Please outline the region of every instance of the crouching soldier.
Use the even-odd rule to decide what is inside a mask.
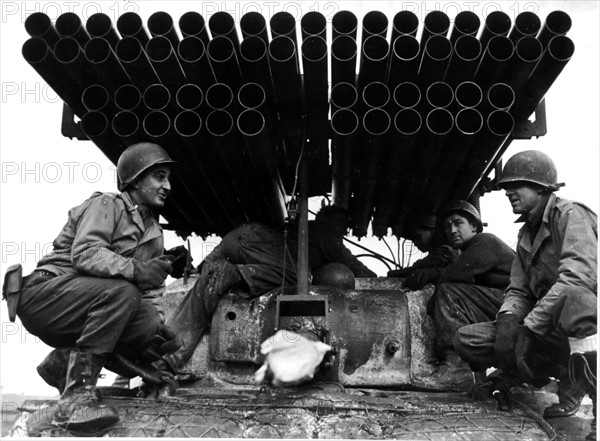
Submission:
[[[431,280],[438,285],[428,304],[428,313],[434,316],[436,332],[435,352],[442,361],[450,354],[457,358],[453,350],[454,335],[461,327],[469,324],[493,320],[502,304],[503,298],[503,290],[508,286],[510,270],[515,254],[507,244],[493,234],[482,232],[483,228],[479,213],[474,206],[465,201],[455,201],[446,206],[438,216],[448,241],[454,249],[460,250],[460,255],[456,261],[444,268],[437,280]]]
[[[589,439],[595,439],[597,326],[597,216],[584,205],[557,197],[554,193],[559,187],[556,168],[551,158],[540,151],[519,152],[508,160],[497,184],[504,189],[514,212],[524,224],[518,235],[517,254],[511,269],[510,283],[495,322],[476,324],[461,328],[456,335],[454,345],[458,353],[476,371],[492,367],[500,368],[479,387],[479,392],[499,387],[497,383],[509,386],[525,382],[540,387],[552,377],[559,379],[558,402],[545,410],[545,417],[568,416],[576,412],[585,393],[589,393],[594,405],[594,423]]]
[[[163,207],[171,189],[169,179],[173,162],[159,145],[148,143],[141,143],[130,146],[122,153],[117,164],[118,186],[121,193],[95,193],[80,205],[70,210],[67,222],[53,244],[53,251],[41,259],[33,272],[24,278],[17,306],[17,314],[26,329],[54,349],[37,369],[47,383],[59,390],[61,394],[53,423],[63,428],[77,432],[102,431],[119,420],[115,408],[99,405],[99,393],[95,386],[101,370],[113,353],[121,354],[131,360],[136,360],[159,339],[164,353],[178,349],[174,334],[163,325],[157,309],[147,297],[154,298],[157,291],[163,290],[165,278],[173,269],[164,254],[163,232],[157,220],[157,211]]]

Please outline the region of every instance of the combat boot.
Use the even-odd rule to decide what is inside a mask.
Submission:
[[[585,383],[580,378],[576,383],[572,383],[568,377],[559,379],[557,395],[560,401],[551,405],[544,410],[544,418],[548,419],[550,418],[565,417],[573,415],[579,410],[582,400],[586,393]]]
[[[113,407],[100,405],[100,394],[95,385],[103,365],[103,358],[86,352],[72,351],[70,354],[64,391],[58,402],[58,409],[52,422],[61,428],[78,433],[97,434],[115,424],[119,419],[117,410]]]
[[[597,351],[591,351],[589,352],[572,352],[569,361],[569,375],[573,383],[580,382],[584,385],[586,392],[592,401],[593,405],[593,420],[591,424],[591,432],[585,437],[586,441],[597,440],[596,414],[597,392]]]
[[[70,354],[73,348],[57,348],[50,352],[45,358],[37,367],[38,373],[47,384],[57,389],[62,396],[65,387],[65,383],[67,374],[67,370],[69,363]]]

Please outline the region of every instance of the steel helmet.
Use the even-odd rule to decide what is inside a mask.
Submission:
[[[148,142],[141,142],[132,145],[125,149],[118,159],[117,168],[118,190],[122,191],[126,189],[128,185],[141,175],[145,171],[154,166],[160,164],[176,164],[177,162],[172,160],[164,149],[156,144]]]
[[[339,263],[328,263],[318,267],[311,272],[313,277],[312,282],[313,285],[322,285],[335,287],[343,289],[355,289],[355,278],[353,273],[346,265]]]
[[[520,152],[508,159],[498,180],[497,185],[502,188],[505,184],[522,181],[537,184],[550,189],[554,191],[564,184],[557,184],[557,171],[554,163],[550,157],[541,151],[532,150]]]
[[[444,207],[439,214],[438,219],[442,222],[449,216],[454,213],[464,215],[473,222],[476,226],[476,232],[479,233],[483,231],[483,226],[480,215],[476,208],[468,202],[463,200],[457,200],[451,202]]]

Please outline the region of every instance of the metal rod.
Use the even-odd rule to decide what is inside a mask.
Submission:
[[[518,95],[522,87],[541,58],[543,51],[543,47],[539,40],[531,36],[524,36],[519,39],[515,47],[515,51],[508,67],[500,80],[509,85]]]
[[[553,38],[549,43],[547,48],[524,85],[521,92],[517,97],[516,101],[511,111],[517,125],[532,114],[547,92],[571,58],[574,52],[575,48],[573,41],[569,37],[560,35]]]
[[[465,81],[456,86],[454,90],[455,101],[460,108],[476,108],[482,103],[483,99],[483,93],[481,88],[476,83],[469,81]]]
[[[326,25],[327,23],[324,15],[319,12],[315,11],[310,11],[303,16],[300,22],[301,28],[302,41],[306,40],[308,37],[315,36],[321,37],[325,40],[327,39],[326,34]]]
[[[142,94],[138,87],[132,84],[126,84],[122,86],[115,92],[114,99],[116,107],[120,110],[126,110],[135,112],[138,114],[142,111],[142,107],[144,107],[142,100]]]
[[[235,26],[235,22],[232,16],[228,13],[224,11],[218,11],[209,18],[209,28],[213,37],[213,39],[220,36],[228,38],[231,42],[237,58],[239,57],[239,46],[240,46],[238,34]]]
[[[208,46],[208,54],[210,63],[217,81],[228,84],[237,92],[243,81],[236,51],[235,44],[229,37],[221,35],[216,35],[211,41]]]
[[[405,82],[415,80],[419,69],[419,44],[417,39],[413,36],[408,34],[398,36],[393,42],[392,51],[390,55],[390,63],[387,78],[388,85],[392,90],[399,84]]]
[[[538,16],[534,12],[528,11],[523,11],[517,15],[513,28],[510,32],[509,37],[513,42],[516,45],[521,38],[526,37],[535,37],[541,29],[541,22]]]
[[[452,190],[450,193],[451,199],[467,199],[475,189],[490,165],[495,163],[495,158],[499,158],[499,151],[506,140],[510,135],[514,128],[514,119],[508,112],[501,110],[496,110],[489,114],[485,124],[472,147],[470,157],[463,166],[463,171],[455,180],[451,186]]]
[[[389,131],[391,120],[388,113],[381,109],[371,109],[366,112],[363,118],[364,138],[362,143],[356,150],[356,156],[358,168],[357,173],[352,182],[352,189],[355,195],[351,204],[353,227],[353,234],[358,237],[366,236],[369,221],[373,212],[374,200],[377,184],[377,179],[385,135]]]
[[[505,110],[507,111],[511,108],[515,101],[515,94],[513,89],[505,83],[494,83],[488,90],[486,95],[488,103],[490,107],[483,114],[488,114],[495,110]]]
[[[356,42],[350,35],[341,35],[332,42],[331,49],[331,68],[332,84],[335,85],[342,82],[351,84],[355,84],[356,78],[356,70],[357,48]]]
[[[444,77],[444,81],[454,87],[464,81],[468,81],[472,80],[479,64],[482,51],[480,42],[473,36],[469,35],[465,35],[458,38],[454,44],[454,48],[449,61],[447,70]]]
[[[455,121],[455,129],[449,136],[444,146],[444,150],[441,155],[435,167],[421,199],[420,207],[422,212],[429,214],[436,214],[439,209],[446,200],[446,196],[449,192],[451,188],[448,184],[454,181],[456,177],[460,173],[465,161],[471,154],[472,147],[477,139],[477,135],[483,127],[483,118],[480,112],[472,108],[466,108],[461,110],[456,114]]]
[[[362,23],[362,38],[364,42],[368,37],[374,35],[378,35],[386,38],[387,31],[388,27],[388,19],[386,15],[380,11],[374,11],[376,10],[368,12],[363,18]]]
[[[209,44],[210,40],[204,17],[199,13],[194,11],[190,11],[185,13],[181,16],[178,24],[181,32],[184,38],[189,37],[196,37],[200,39],[205,47]]]
[[[426,47],[427,41],[434,36],[446,37],[450,26],[450,21],[448,16],[443,11],[435,10],[427,13],[423,22],[423,28],[420,41],[420,45],[422,52]]]
[[[394,90],[393,96],[395,104],[402,109],[407,109],[414,108],[420,103],[421,97],[421,92],[419,87],[415,83],[411,82],[405,82],[398,84]]]
[[[78,87],[66,69],[64,65],[59,62],[52,51],[48,46],[44,39],[37,37],[31,37],[23,45],[22,50],[22,54],[24,58],[72,110],[78,117],[82,118],[87,112],[81,101],[81,96],[83,89]]]
[[[331,108],[332,114],[338,110],[344,108],[352,109],[356,105],[358,97],[357,89],[351,83],[342,82],[334,85],[331,92]]]
[[[161,35],[157,35],[150,39],[146,47],[146,51],[149,59],[162,83],[174,93],[184,84],[188,82],[170,39]]]
[[[107,115],[111,115],[115,113],[114,110],[109,93],[105,87],[99,84],[94,84],[87,87],[84,91],[81,98],[83,105],[87,110],[88,112],[95,111],[100,111]]]
[[[196,36],[186,36],[180,43],[177,50],[181,65],[188,81],[192,83],[196,84],[206,91],[216,80],[210,64],[208,56],[205,49],[205,46],[201,38]]]
[[[388,88],[384,83],[378,82],[371,82],[365,86],[362,95],[363,100],[365,104],[371,108],[384,108],[390,101],[390,92]]]
[[[58,16],[55,24],[56,30],[61,37],[69,37],[75,39],[83,48],[90,39],[91,38],[83,26],[81,20],[78,15],[72,12],[65,12]]]
[[[452,103],[454,99],[454,92],[451,86],[444,82],[439,81],[431,84],[426,90],[425,96],[428,104],[430,106],[427,110],[428,113],[432,108],[448,108]]]
[[[233,105],[234,94],[231,88],[227,84],[223,83],[214,83],[206,92],[205,100],[207,105],[213,110],[232,110],[229,108]]]
[[[277,111],[273,87],[272,76],[267,53],[267,43],[261,38],[254,36],[249,36],[243,40],[240,46],[240,66],[244,80],[247,82],[251,82],[259,84],[265,93],[268,106],[269,118],[273,118]]]
[[[237,203],[232,200],[228,192],[219,190],[218,172],[215,168],[215,161],[211,159],[202,133],[202,120],[198,113],[191,111],[184,111],[177,114],[173,122],[174,129],[179,136],[189,156],[186,162],[186,172],[193,176],[196,183],[194,188],[199,194],[201,199],[220,222],[220,230],[227,232],[239,224],[242,219],[234,210],[229,210],[228,207],[234,207]]]
[[[176,102],[183,110],[188,111],[197,111],[203,103],[204,95],[201,88],[195,84],[189,83],[180,87],[176,94]]]
[[[132,82],[129,76],[119,61],[110,44],[105,38],[92,38],[85,46],[85,56],[104,85],[113,93],[121,86],[125,84],[131,84]]]
[[[454,26],[450,36],[450,40],[453,44],[462,36],[468,35],[476,38],[481,23],[478,15],[471,11],[460,11],[456,16],[454,20]]]
[[[161,111],[168,112],[169,108],[172,107],[171,98],[172,96],[168,88],[162,84],[159,83],[148,86],[143,93],[143,103],[149,110],[154,111]]]
[[[310,272],[309,257],[309,252],[308,207],[308,178],[307,167],[303,156],[299,167],[299,185],[298,208],[298,259],[297,282],[297,295],[308,295],[309,291],[309,276]]]
[[[351,190],[352,166],[352,153],[355,140],[354,135],[359,127],[359,119],[355,112],[348,108],[336,110],[332,115],[331,120],[331,127],[333,131],[331,146],[332,162],[332,191],[333,205],[348,209],[349,205]]]
[[[159,11],[152,14],[148,19],[147,26],[152,37],[157,37],[159,36],[164,37],[169,40],[173,48],[177,48],[180,41],[179,37],[175,29],[174,22],[170,14],[162,11]]]
[[[394,42],[399,36],[404,35],[409,35],[416,38],[417,33],[419,24],[419,20],[417,16],[414,12],[407,10],[402,10],[395,14],[393,21],[393,26],[391,36],[391,41]]]
[[[58,61],[63,65],[70,75],[75,81],[81,90],[90,85],[96,83],[100,83],[100,79],[96,74],[91,64],[85,56],[84,52],[78,42],[74,38],[68,37],[59,39],[54,48],[54,52]]]
[[[540,32],[537,37],[541,43],[545,50],[549,43],[555,36],[562,35],[566,35],[569,31],[571,29],[572,21],[570,17],[566,12],[559,10],[549,13],[547,16]]]
[[[120,39],[115,29],[109,16],[103,13],[95,13],[89,17],[86,23],[86,30],[92,38],[102,38],[107,40],[113,50],[115,50],[117,44]]]
[[[264,205],[264,212],[269,214],[270,225],[283,225],[286,215],[285,194],[273,154],[273,147],[270,141],[270,135],[267,131],[265,119],[259,111],[252,109],[248,109],[239,114],[237,125],[245,144],[247,156],[254,174],[251,179],[258,184]]]
[[[140,16],[134,12],[126,12],[119,17],[117,21],[117,29],[123,38],[123,39],[130,37],[138,40],[142,47],[146,46],[150,38],[143,25],[143,22]]]
[[[427,39],[419,68],[417,80],[422,88],[428,87],[431,83],[443,80],[452,52],[452,45],[448,39],[441,35],[433,35]]]
[[[139,39],[132,37],[126,37],[118,42],[116,49],[117,56],[122,65],[134,84],[142,90],[153,84],[161,82],[145,52]]]
[[[26,18],[25,23],[24,23],[26,32],[32,37],[36,37],[45,41],[51,49],[52,49],[60,37],[56,30],[54,25],[50,19],[45,13],[39,12],[34,12]]]
[[[489,41],[496,36],[507,36],[511,27],[511,19],[507,14],[501,11],[493,11],[485,18],[484,26],[480,38],[480,42],[483,50],[485,50]]]
[[[507,70],[514,53],[514,45],[508,37],[504,36],[494,36],[489,41],[473,79],[482,89],[486,89],[492,84],[499,81]]]
[[[358,87],[361,91],[367,83],[374,81],[386,82],[387,64],[389,52],[389,45],[386,39],[379,35],[373,35],[363,40],[362,51],[362,55],[360,65],[358,81]]]
[[[95,111],[84,114],[81,120],[81,126],[82,130],[90,140],[92,140],[113,163],[116,164],[120,155],[126,146],[124,142],[111,131],[109,129],[109,123],[107,118],[102,112]]]
[[[261,39],[265,42],[265,45],[268,45],[269,41],[268,35],[266,27],[266,23],[265,19],[261,13],[254,11],[250,11],[243,15],[240,21],[240,26],[242,33],[243,38],[245,39],[251,36],[255,36]]]
[[[382,153],[382,170],[381,174],[383,178],[379,180],[372,223],[373,235],[381,238],[387,234],[387,230],[391,225],[396,205],[401,203],[404,195],[399,190],[405,188],[409,183],[410,160],[416,144],[417,137],[422,125],[422,120],[418,111],[414,109],[403,109],[395,114],[391,142],[387,143],[387,148]],[[411,83],[401,83],[405,84],[415,84]]]
[[[120,111],[112,118],[111,127],[114,133],[120,138],[121,138],[126,145],[131,145],[142,140],[145,137],[139,119],[136,114],[130,111]]]
[[[350,11],[343,10],[335,13],[332,18],[332,41],[335,41],[336,38],[342,35],[346,35],[350,37],[356,41],[357,34],[358,20],[355,14]]]

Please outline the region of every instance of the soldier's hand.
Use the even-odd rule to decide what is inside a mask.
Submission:
[[[171,263],[160,258],[155,258],[148,261],[142,262],[134,261],[134,282],[141,290],[153,288],[161,286],[167,277],[172,271]]]
[[[530,329],[523,325],[519,325],[518,330],[515,351],[516,362],[518,370],[522,378],[528,383],[536,387],[543,387],[549,380],[546,376],[538,375],[532,367],[531,362],[532,356],[535,352],[536,341],[534,333]]]
[[[424,287],[430,280],[430,273],[426,270],[421,270],[417,269],[410,274],[405,280],[405,286],[412,290],[418,290]]]
[[[171,274],[172,277],[177,278],[182,277],[186,266],[189,252],[184,246],[178,246],[165,251],[166,256],[167,255],[173,256],[172,266],[173,270]]]
[[[497,368],[503,370],[513,370],[516,366],[515,350],[519,326],[519,320],[517,314],[507,313],[503,313],[498,316],[496,322],[496,336],[494,349],[499,361]]]
[[[388,271],[387,276],[390,277],[405,277],[409,275],[413,270],[412,266],[407,268],[402,268]]]

